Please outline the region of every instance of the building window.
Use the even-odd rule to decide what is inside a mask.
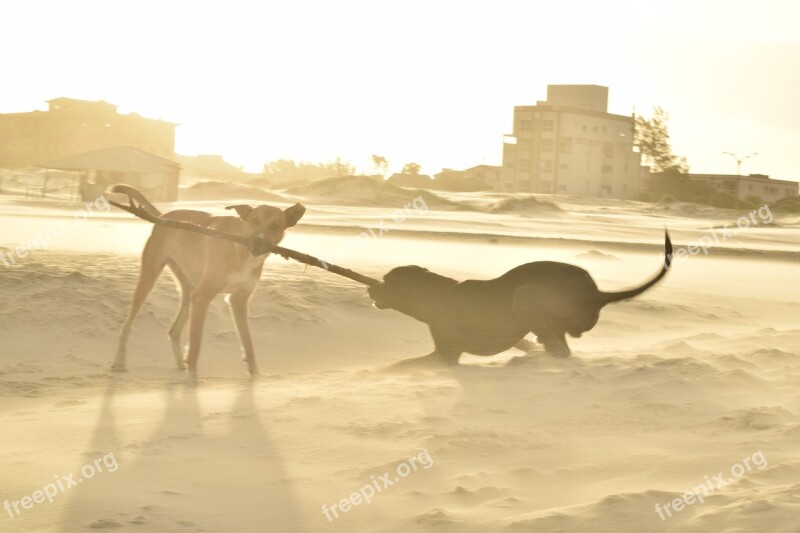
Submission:
[[[603,173],[611,173],[613,169],[612,165],[602,165],[602,169],[601,169]]]
[[[505,168],[513,169],[515,166],[516,165],[512,162],[507,162],[505,166],[507,167]]]
[[[530,160],[526,159],[523,159],[519,160],[519,170],[522,171],[528,171],[530,166]]]
[[[542,131],[545,132],[550,132],[554,131],[554,120],[549,119],[545,119],[542,123]]]
[[[559,152],[562,153],[567,154],[571,153],[572,145],[572,139],[567,137],[563,137],[559,139]]]
[[[566,163],[560,163],[559,165],[559,169],[562,170],[567,170],[568,168],[568,164]]]
[[[608,158],[612,158],[613,156],[613,147],[612,143],[603,143],[603,151],[604,157]]]
[[[541,169],[543,173],[548,173],[552,172],[553,168],[553,161],[551,160],[542,160],[541,163]]]
[[[541,142],[541,149],[540,147],[541,152],[552,152],[553,150],[553,139],[542,139]]]
[[[603,126],[602,131],[603,134],[606,134],[607,132],[607,127],[605,126]]]
[[[530,132],[532,128],[532,120],[530,119],[521,119],[520,122],[520,131],[523,132]]]
[[[584,124],[582,126],[582,131],[585,131],[583,132],[587,131],[587,126],[588,125]]]
[[[593,132],[596,133],[598,132],[598,127],[596,126],[593,127]]]

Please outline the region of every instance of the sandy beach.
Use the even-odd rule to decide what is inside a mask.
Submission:
[[[78,223],[73,205],[36,203],[9,196],[1,198],[0,239],[5,253],[68,220],[69,228],[9,266],[0,264],[0,442],[2,531],[70,532],[109,528],[118,531],[291,532],[343,531],[561,532],[800,532],[800,332],[797,275],[800,218],[763,212],[749,228],[736,228],[736,218],[749,213],[696,207],[554,197],[558,211],[489,213],[503,197],[484,194],[439,195],[442,204],[413,207],[414,196],[373,198],[368,207],[321,201],[305,190],[308,214],[282,243],[379,278],[396,265],[417,264],[458,279],[489,279],[525,262],[555,259],[585,267],[605,291],[633,286],[652,276],[661,266],[665,225],[677,247],[701,245],[697,254],[678,259],[663,283],[636,299],[607,307],[593,331],[570,341],[574,354],[568,360],[514,350],[492,357],[464,356],[456,369],[396,372],[386,368],[395,361],[428,353],[432,344],[425,325],[395,311],[375,309],[362,286],[318,269],[270,256],[252,304],[252,324],[261,378],[253,382],[245,375],[234,328],[225,303],[218,297],[209,313],[199,367],[200,384],[190,388],[173,364],[166,333],[179,300],[169,275],[163,274],[135,324],[129,348],[127,374],[109,372],[119,329],[128,307],[138,271],[138,256],[151,227],[121,212],[97,210]],[[221,213],[224,202],[195,200],[184,205]],[[358,239],[358,235],[384,218],[388,224],[381,235]],[[702,243],[726,226],[736,229],[703,251]],[[406,204],[411,206],[400,224],[391,217]]]

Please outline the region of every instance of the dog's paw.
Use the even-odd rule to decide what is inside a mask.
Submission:
[[[247,372],[250,377],[255,380],[261,375],[255,362],[256,361],[244,359],[244,363],[247,368]]]
[[[197,374],[195,369],[191,369],[187,368],[185,371],[185,381],[186,385],[192,387],[196,387],[198,384]]]

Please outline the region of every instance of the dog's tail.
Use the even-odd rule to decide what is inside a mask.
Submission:
[[[115,184],[110,190],[109,192],[126,194],[131,198],[136,201],[137,204],[143,208],[150,214],[156,216],[160,216],[162,213],[138,190],[130,185],[122,184]]]
[[[667,230],[665,228],[665,257],[662,269],[655,277],[639,287],[630,290],[617,292],[601,292],[600,298],[603,306],[610,303],[635,297],[649,289],[661,280],[666,274],[670,267],[672,260],[672,256],[673,250],[671,241]]]

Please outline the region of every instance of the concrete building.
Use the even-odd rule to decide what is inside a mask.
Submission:
[[[789,196],[798,196],[800,189],[800,183],[792,181],[771,179],[767,175],[759,174],[752,174],[748,176],[719,174],[690,174],[686,177],[691,181],[699,181],[707,183],[716,189],[730,194],[743,201],[749,197],[758,197],[762,201],[769,203]]]
[[[44,162],[97,149],[115,146],[131,146],[167,159],[174,158],[175,123],[145,118],[135,113],[119,114],[115,105],[102,101],[88,101],[69,98],[57,98],[47,102],[49,106],[48,110],[20,113],[0,114],[0,168],[20,168],[36,166]]]
[[[595,85],[547,85],[547,101],[539,101],[535,106],[515,106],[513,133],[506,136],[503,149],[503,169],[496,185],[498,190],[506,191],[612,197],[634,199],[639,191],[640,155],[633,147],[634,117],[607,113],[608,88]]]
[[[467,180],[484,183],[489,190],[500,191],[502,190],[501,181],[501,175],[502,167],[491,165],[477,165],[464,171]]]

